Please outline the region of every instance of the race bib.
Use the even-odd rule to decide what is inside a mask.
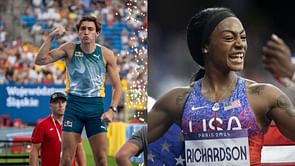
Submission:
[[[248,135],[247,130],[229,130],[227,131],[215,131],[195,133],[190,133],[185,135],[185,157],[187,166],[207,166],[234,165],[245,166],[250,165],[250,160],[248,140]]]

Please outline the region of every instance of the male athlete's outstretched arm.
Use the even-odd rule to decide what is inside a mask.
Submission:
[[[65,50],[63,49],[64,45],[63,45],[56,49],[54,49],[50,51],[50,49],[52,41],[55,37],[59,37],[63,35],[65,32],[65,30],[63,26],[60,26],[50,33],[44,42],[41,46],[37,55],[35,59],[35,64],[40,65],[45,65],[56,61],[64,57],[66,54]]]

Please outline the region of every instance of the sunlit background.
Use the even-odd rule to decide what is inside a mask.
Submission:
[[[0,0],[0,89],[1,93],[0,98],[0,153],[21,153],[30,151],[30,146],[15,145],[14,143],[4,141],[29,141],[33,127],[43,118],[49,115],[50,111],[48,106],[50,93],[51,94],[56,90],[64,91],[66,69],[63,60],[49,65],[43,66],[34,65],[34,59],[39,48],[50,32],[59,25],[63,25],[66,29],[66,34],[62,37],[53,41],[51,47],[56,48],[63,43],[78,40],[75,26],[78,20],[84,15],[91,15],[97,17],[102,25],[102,31],[100,35],[97,39],[98,43],[107,47],[112,50],[117,58],[117,63],[123,89],[121,100],[118,106],[119,114],[115,117],[114,122],[109,124],[108,141],[108,156],[113,157],[121,145],[137,130],[143,125],[146,119],[147,111],[147,0],[8,0]],[[111,87],[110,80],[106,80],[106,88],[107,92],[105,109],[107,109],[111,96]],[[89,160],[88,165],[93,165],[91,153],[89,149],[89,145],[85,145],[88,153]],[[132,160],[140,163],[144,159],[142,157]],[[112,158],[109,164],[114,165]],[[5,162],[5,160],[0,159],[0,163]]]

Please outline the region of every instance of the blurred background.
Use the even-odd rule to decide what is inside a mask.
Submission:
[[[150,1],[148,10],[149,16],[148,42],[149,40],[148,51],[149,55],[148,62],[149,67],[148,82],[148,95],[157,98],[172,87],[179,86],[184,86],[188,85],[192,74],[198,70],[198,66],[191,57],[188,50],[186,40],[186,27],[191,17],[198,11],[208,7],[218,7],[222,6],[231,8],[241,21],[246,31],[248,44],[248,50],[246,56],[245,66],[243,71],[239,74],[250,79],[260,82],[270,82],[278,86],[280,86],[272,77],[269,73],[264,70],[261,60],[261,53],[262,47],[270,37],[271,33],[275,33],[285,40],[290,47],[295,49],[295,24],[293,20],[294,12],[293,6],[289,3],[285,1],[267,1],[263,0],[257,1],[251,0],[243,1],[229,0],[219,1],[221,0],[197,1],[192,0],[188,1],[176,1],[163,0],[159,1]]]
[[[30,149],[30,139],[31,133],[34,127],[41,119],[46,117],[50,114],[49,105],[49,96],[55,91],[64,91],[65,86],[64,81],[66,72],[64,62],[59,61],[49,65],[43,66],[34,65],[34,58],[39,48],[49,33],[59,25],[63,25],[67,31],[64,36],[52,42],[51,49],[56,48],[61,44],[65,42],[78,41],[75,25],[80,18],[84,15],[91,15],[97,17],[102,25],[102,31],[100,35],[97,39],[98,43],[107,47],[114,51],[117,60],[118,70],[120,75],[123,92],[120,103],[118,107],[119,112],[114,122],[109,124],[108,141],[108,155],[110,158],[109,165],[115,165],[113,158],[119,147],[137,130],[144,125],[147,113],[147,91],[147,0],[8,0],[0,0],[0,165],[6,162],[1,156],[10,154],[25,153],[26,156]],[[111,96],[111,85],[109,79],[106,82],[106,99],[105,110],[109,107]],[[88,165],[93,165],[92,156],[87,139],[84,139],[85,148],[89,159]],[[142,155],[132,161],[139,163],[143,161]],[[22,161],[28,162],[27,158]]]

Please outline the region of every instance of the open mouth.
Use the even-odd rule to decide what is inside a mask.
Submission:
[[[237,54],[231,54],[229,57],[230,61],[234,63],[242,63],[244,58],[244,54],[243,53],[239,53]]]

